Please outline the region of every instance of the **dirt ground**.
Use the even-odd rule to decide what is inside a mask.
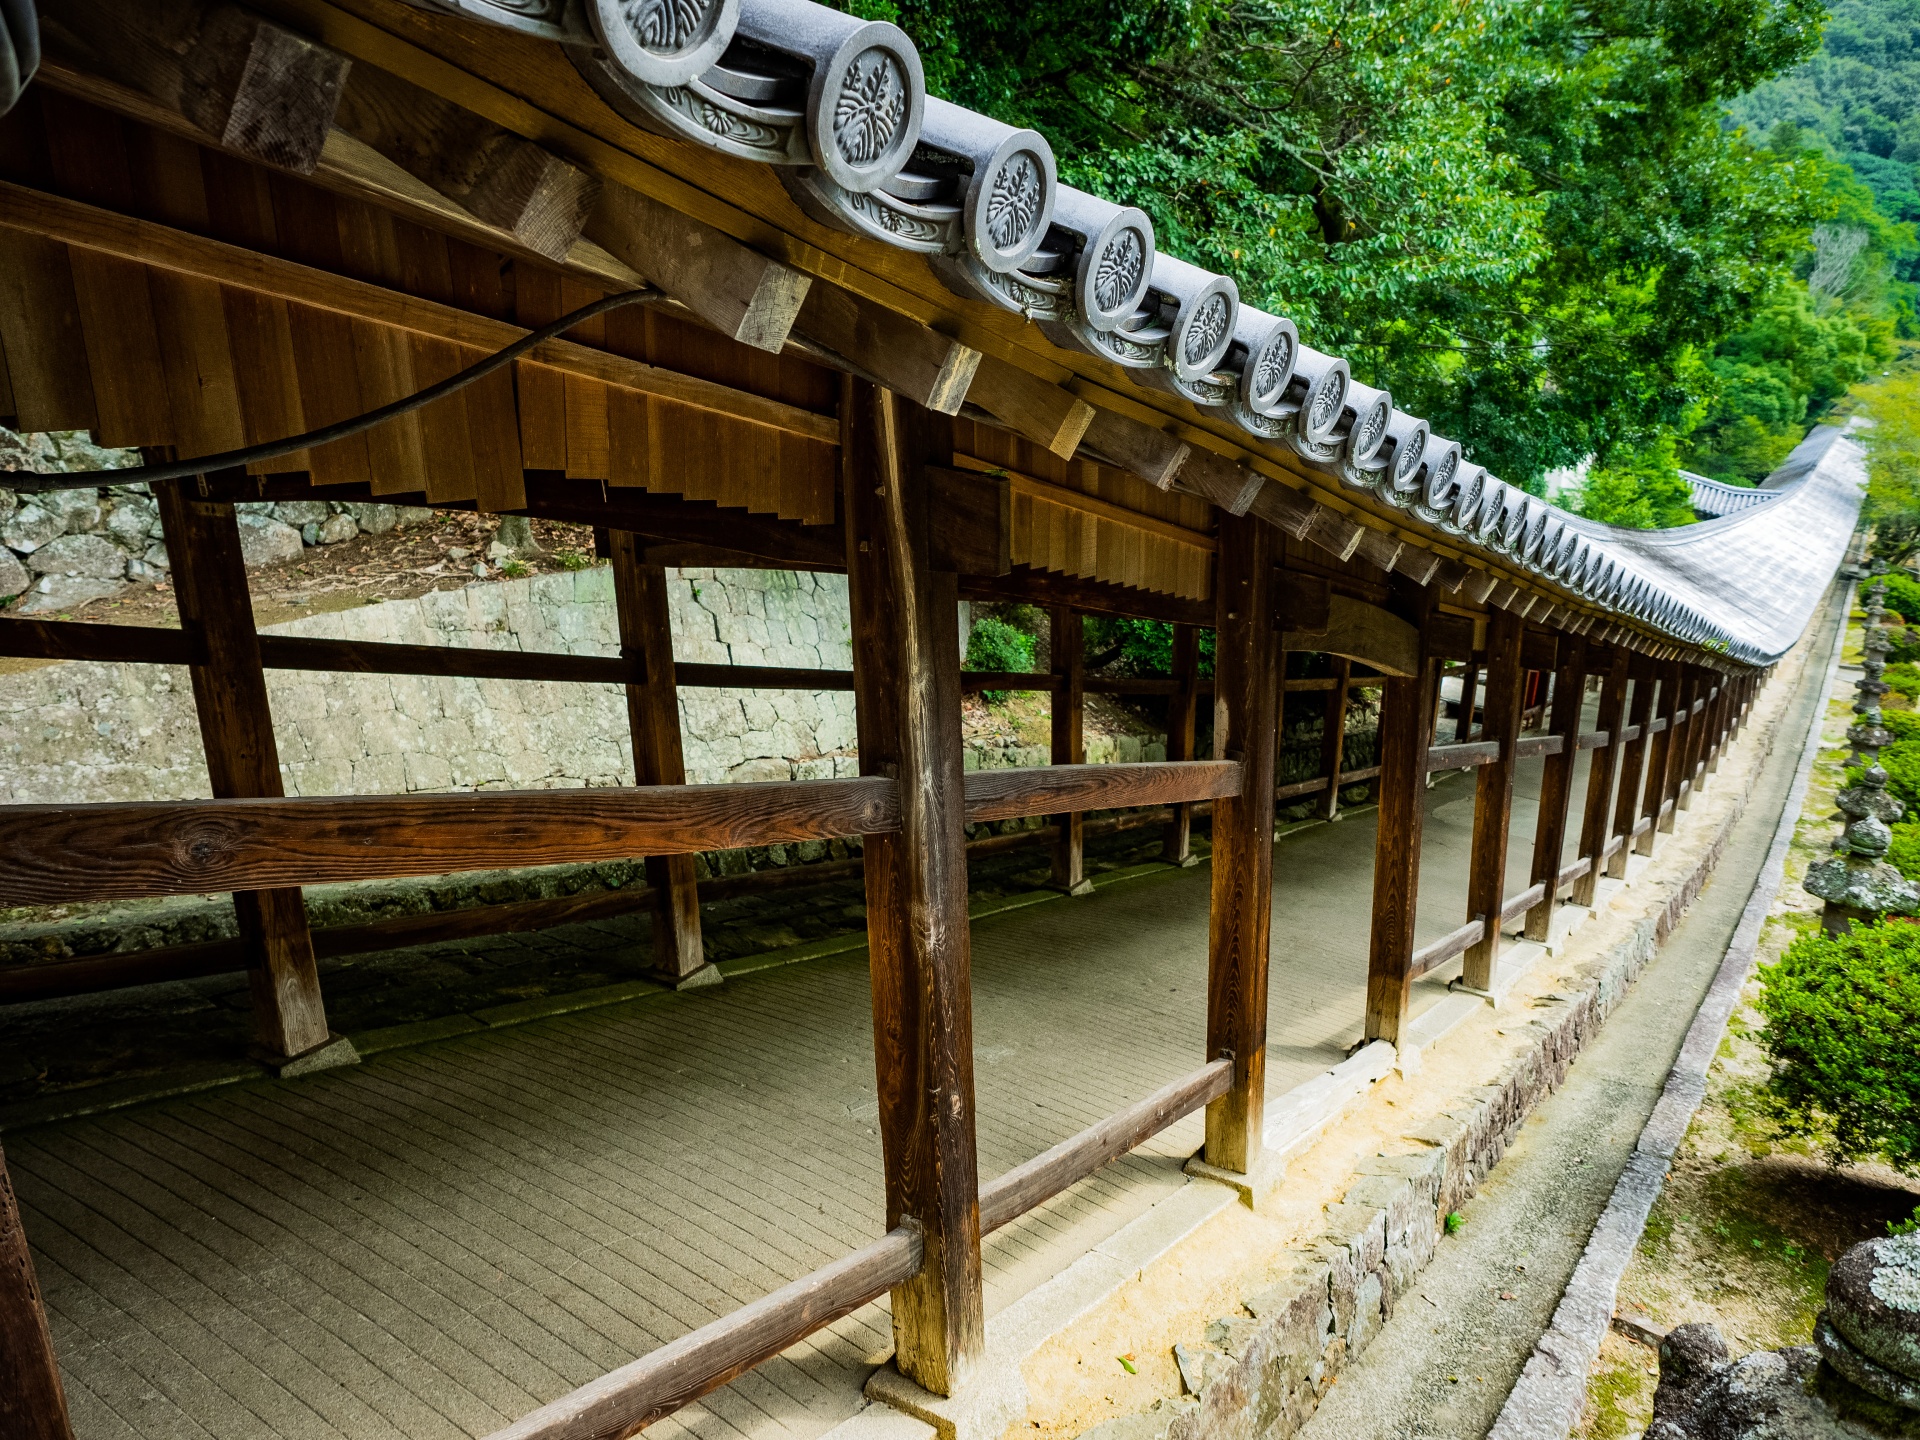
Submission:
[[[1615,1317],[1639,1321],[1659,1333],[1688,1322],[1715,1323],[1734,1355],[1809,1342],[1830,1266],[1850,1245],[1885,1233],[1888,1223],[1906,1219],[1920,1206],[1920,1180],[1877,1165],[1834,1167],[1804,1141],[1776,1135],[1760,1105],[1769,1069],[1758,1037],[1764,1022],[1753,1005],[1760,989],[1757,978],[1748,985],[1708,1079],[1708,1089],[1620,1289]],[[1780,894],[1759,946],[1759,965],[1771,964],[1802,933],[1817,926],[1820,902],[1800,889],[1808,865],[1827,853],[1838,830],[1833,796],[1843,783],[1844,740],[1856,671],[1841,670],[1838,688],[1844,695],[1829,705],[1819,757],[1790,851]],[[1616,1322],[1590,1378],[1586,1413],[1574,1433],[1581,1440],[1629,1440],[1649,1424],[1659,1367],[1654,1349],[1621,1333]],[[1857,665],[1860,636],[1856,611],[1843,659]]]

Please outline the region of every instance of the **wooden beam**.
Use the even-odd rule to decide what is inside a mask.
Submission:
[[[1385,674],[1405,676],[1416,673],[1420,654],[1419,632],[1411,625],[1386,610],[1343,595],[1330,595],[1328,625],[1324,637],[1315,642],[1315,648],[1363,663]]]
[[[796,331],[897,393],[934,412],[949,415],[958,413],[977,370],[981,353],[915,321],[830,284],[813,283],[794,322]]]
[[[1102,582],[1062,576],[1017,565],[1005,576],[961,575],[960,588],[961,597],[973,600],[1025,602],[1048,607],[1066,604],[1083,613],[1125,617],[1142,617],[1211,629],[1214,622],[1214,607],[1210,602],[1184,600],[1177,597]]]
[[[1213,813],[1208,990],[1208,1058],[1234,1061],[1234,1088],[1207,1108],[1205,1162],[1223,1170],[1252,1174],[1261,1160],[1272,886],[1274,785],[1283,654],[1272,591],[1280,534],[1254,517],[1222,516],[1217,580],[1215,754],[1220,760],[1237,761],[1242,771],[1240,794],[1216,801]]]
[[[1531,881],[1546,886],[1542,900],[1528,911],[1525,938],[1543,943],[1548,939],[1573,789],[1573,773],[1586,686],[1588,642],[1577,636],[1560,647],[1559,664],[1554,675],[1550,727],[1562,746],[1545,759],[1537,814]]]
[[[1201,447],[1192,447],[1174,478],[1174,488],[1203,497],[1232,515],[1246,514],[1262,489],[1269,483],[1266,478],[1249,467]]]
[[[1678,661],[1661,662],[1658,673],[1657,715],[1647,723],[1650,737],[1646,782],[1642,798],[1641,818],[1649,821],[1647,828],[1636,836],[1635,853],[1650,856],[1654,851],[1657,836],[1669,797],[1669,777],[1675,770],[1673,751],[1681,698],[1681,668]]]
[[[965,816],[968,823],[1053,814],[1225,799],[1241,795],[1244,777],[1237,761],[1207,761],[1110,763],[969,771],[965,778]]]
[[[966,399],[988,413],[1000,424],[1063,459],[1073,457],[1095,415],[1094,407],[1061,387],[1049,383],[991,355],[982,354]]]
[[[0,1149],[0,1433],[12,1440],[75,1440],[41,1293],[3,1153]]]
[[[271,801],[284,794],[271,715],[235,513],[232,505],[195,498],[187,481],[154,485],[173,569],[171,576],[181,623],[204,657],[189,669],[211,785],[216,800],[257,799]],[[330,1042],[303,897],[296,886],[218,886],[232,891],[239,931],[247,950],[256,1045],[271,1059],[297,1057]]]
[[[811,277],[749,247],[713,227],[624,185],[607,183],[585,225],[585,234],[679,301],[722,334],[753,347],[777,354],[784,348],[813,283]]]
[[[1080,448],[1093,458],[1107,462],[1136,475],[1161,489],[1169,489],[1191,450],[1189,444],[1166,431],[1109,410],[1096,409],[1083,436]]]
[[[897,830],[899,804],[890,780],[867,778],[650,788],[478,792],[435,795],[147,802],[0,808],[0,904],[44,904],[260,889],[723,849]]]
[[[65,55],[143,94],[221,146],[246,157],[303,174],[313,173],[330,130],[351,63],[345,55],[234,5],[202,0],[143,0],[137,4],[118,4],[108,0],[47,0],[38,7],[48,40]]]
[[[1057,766],[1078,766],[1084,764],[1084,628],[1081,615],[1068,607],[1054,607],[1050,613],[1050,636],[1052,668],[1056,680],[1050,699],[1051,763]],[[1051,886],[1071,896],[1090,894],[1093,887],[1084,872],[1083,811],[1070,811],[1051,817],[1058,833],[1051,850]]]
[[[848,379],[842,393],[844,488],[861,767],[863,775],[894,777],[900,823],[896,834],[867,833],[864,850],[878,1104],[889,1229],[916,1225],[926,1254],[918,1274],[893,1289],[892,1314],[896,1363],[903,1375],[936,1394],[951,1395],[972,1372],[985,1348],[972,1060],[970,957],[958,675],[957,596],[954,577],[931,569],[920,466],[949,463],[950,435],[928,412],[862,380]]]
[[[198,278],[485,351],[500,350],[529,333],[526,327],[106,210],[0,180],[0,227]],[[838,436],[835,420],[797,406],[562,339],[543,342],[525,362],[714,411],[831,444]]]
[[[1323,715],[1323,731],[1319,772],[1329,778],[1329,783],[1317,807],[1321,819],[1332,821],[1338,817],[1340,803],[1339,794],[1339,778],[1343,765],[1345,724],[1348,707],[1351,664],[1344,656],[1335,660],[1335,684],[1326,694]]]
[[[1654,700],[1657,687],[1656,672],[1647,661],[1629,652],[1631,681],[1630,724],[1623,729],[1619,783],[1610,837],[1602,852],[1608,855],[1606,877],[1624,880],[1631,851],[1630,843],[1638,817],[1638,803],[1644,787]],[[1613,849],[1614,838],[1622,842]]]
[[[1512,753],[1518,735],[1524,675],[1521,659],[1523,626],[1513,611],[1499,610],[1490,619],[1488,641],[1488,669],[1484,735],[1500,747],[1500,757],[1478,770],[1467,903],[1467,915],[1498,916],[1502,910],[1515,765]],[[1491,922],[1484,937],[1465,952],[1462,980],[1469,989],[1491,991],[1500,943],[1500,925]]]
[[[1173,687],[1168,697],[1166,758],[1171,764],[1195,759],[1198,680],[1198,630],[1190,625],[1174,626],[1172,649]],[[1176,802],[1162,838],[1162,860],[1182,867],[1195,863],[1191,847],[1192,802]]]
[[[872,1243],[555,1400],[490,1435],[487,1440],[586,1440],[590,1437],[628,1436],[707,1394],[843,1316],[909,1281],[924,1263],[921,1239],[911,1227],[900,1227]]]
[[[566,262],[601,191],[599,179],[536,144],[384,70],[364,64],[355,66],[341,96],[337,117],[339,127],[484,222],[508,233],[519,245],[558,263]]]
[[[1423,825],[1426,809],[1430,722],[1437,702],[1438,666],[1425,658],[1414,676],[1389,677],[1384,694],[1378,740],[1380,769],[1365,1027],[1365,1038],[1400,1045],[1406,1024],[1411,982],[1419,972],[1414,949]]]
[[[980,1202],[982,1234],[989,1233],[1050,1199],[1110,1161],[1119,1158],[1181,1118],[1227,1092],[1232,1083],[1233,1065],[1216,1060],[1007,1172],[982,1188]]]
[[[1608,823],[1624,745],[1611,742],[1597,749],[1590,763],[1586,798],[1577,856],[1589,866],[1576,881],[1571,899],[1574,904],[1587,908],[1595,904],[1603,854],[1609,838]],[[1632,656],[1622,647],[1613,648],[1601,692],[1596,722],[1602,732],[1610,735],[1621,733]]]
[[[1455,728],[1455,742],[1465,742],[1471,739],[1474,715],[1479,708],[1480,665],[1469,661],[1461,678],[1461,694]]]
[[[625,686],[637,785],[643,786],[680,786],[686,783],[667,577],[663,568],[642,563],[640,539],[628,531],[610,531],[614,591],[623,658],[641,668],[644,678]],[[652,909],[652,972],[676,987],[691,983],[710,968],[705,959],[693,854],[649,855],[644,862]]]
[[[1496,740],[1479,740],[1431,747],[1428,753],[1427,762],[1429,771],[1484,766],[1495,762],[1502,755],[1502,748]]]

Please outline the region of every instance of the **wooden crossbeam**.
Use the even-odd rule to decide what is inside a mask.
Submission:
[[[0,180],[0,227],[145,265],[483,351],[500,350],[529,333],[527,328],[411,295]],[[526,362],[709,410],[816,441],[838,443],[836,420],[777,400],[557,338],[537,347]]]

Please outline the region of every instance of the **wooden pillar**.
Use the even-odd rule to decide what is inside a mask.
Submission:
[[[1471,660],[1466,664],[1462,678],[1461,697],[1456,722],[1454,738],[1456,743],[1468,741],[1471,737],[1476,700],[1479,683],[1480,667],[1477,661]]]
[[[1198,680],[1198,628],[1187,624],[1175,624],[1173,634],[1172,672],[1175,686],[1167,710],[1167,759],[1174,762],[1195,759],[1195,750]],[[1182,802],[1172,806],[1172,816],[1164,830],[1162,859],[1171,865],[1186,866],[1196,863],[1191,851],[1192,802]]]
[[[1252,516],[1220,515],[1217,577],[1215,755],[1242,765],[1241,794],[1215,802],[1213,808],[1208,999],[1208,1057],[1234,1060],[1234,1089],[1207,1107],[1205,1161],[1223,1170],[1250,1174],[1259,1160],[1262,1138],[1272,878],[1275,768],[1283,663],[1282,626],[1276,625],[1274,584],[1278,531]]]
[[[1350,695],[1351,662],[1344,657],[1334,657],[1334,688],[1326,693],[1321,760],[1321,771],[1328,776],[1328,787],[1319,800],[1318,810],[1320,818],[1330,821],[1338,818],[1340,777],[1344,767],[1344,731]]]
[[[1523,623],[1513,612],[1495,608],[1489,622],[1487,653],[1487,693],[1484,708],[1483,739],[1499,743],[1499,758],[1477,770],[1473,833],[1467,900],[1467,919],[1485,916],[1484,936],[1464,953],[1462,983],[1471,990],[1491,990],[1498,959],[1515,766],[1514,752],[1520,726],[1524,676],[1521,660]]]
[[[1607,842],[1611,838],[1608,823],[1624,745],[1620,734],[1626,723],[1625,701],[1630,675],[1631,654],[1623,647],[1615,646],[1606,674],[1596,717],[1596,729],[1607,733],[1609,743],[1592,754],[1578,856],[1592,862],[1587,872],[1574,882],[1572,903],[1590,908],[1595,902]]]
[[[1697,719],[1690,710],[1699,692],[1698,677],[1692,669],[1676,662],[1674,667],[1676,700],[1672,709],[1659,818],[1654,829],[1659,833],[1670,833],[1675,829],[1688,758],[1698,728]]]
[[[901,830],[865,838],[865,874],[879,1117],[886,1186],[886,1225],[917,1224],[925,1246],[922,1270],[891,1293],[896,1362],[904,1375],[937,1394],[953,1394],[982,1354],[984,1332],[976,1152],[956,577],[930,569],[922,464],[951,450],[945,421],[891,392],[849,377],[842,387],[842,458],[861,773],[898,781]]]
[[[1561,751],[1545,757],[1538,811],[1530,884],[1545,884],[1545,897],[1526,913],[1525,938],[1542,942],[1548,940],[1573,790],[1573,777],[1583,709],[1587,670],[1587,642],[1584,636],[1561,637],[1561,658],[1554,674],[1549,733],[1564,737]]]
[[[1427,803],[1427,759],[1430,719],[1437,705],[1438,664],[1423,656],[1416,676],[1389,676],[1384,687],[1379,737],[1380,773],[1365,1038],[1399,1044],[1407,1017],[1418,898],[1422,835]]]
[[[1713,672],[1702,668],[1694,671],[1693,698],[1707,702],[1690,720],[1686,732],[1685,758],[1678,793],[1677,809],[1691,809],[1694,795],[1702,786],[1705,763],[1710,746],[1718,696]]]
[[[1718,774],[1722,757],[1733,737],[1742,680],[1722,676],[1715,711],[1714,739],[1708,756],[1706,774]]]
[[[1648,751],[1647,773],[1641,801],[1641,819],[1649,822],[1634,845],[1635,853],[1651,856],[1659,828],[1660,813],[1667,794],[1667,776],[1670,769],[1679,695],[1679,667],[1676,662],[1660,665],[1657,674],[1658,691],[1654,705],[1655,719],[1665,720],[1665,728],[1651,738]]]
[[[1050,704],[1051,738],[1051,763],[1058,765],[1084,764],[1084,629],[1082,615],[1068,607],[1053,607],[1050,616],[1052,667],[1055,683]],[[1057,831],[1052,847],[1052,886],[1070,895],[1090,894],[1093,888],[1084,873],[1084,813],[1077,811],[1050,817]]]
[[[637,785],[684,785],[685,774],[667,581],[663,567],[643,563],[643,540],[630,532],[610,531],[609,538],[622,656],[641,662],[646,680],[625,686]],[[694,855],[648,856],[644,866],[652,899],[652,973],[675,987],[718,980],[720,973],[705,962]]]
[[[1623,842],[1609,861],[1606,872],[1609,878],[1625,879],[1629,858],[1634,849],[1632,831],[1637,819],[1653,737],[1647,733],[1653,718],[1658,685],[1657,673],[1652,663],[1636,656],[1632,663],[1632,695],[1628,727],[1638,732],[1622,752],[1620,777],[1613,832]]]
[[[5,1163],[4,1151],[0,1151],[0,1435],[10,1440],[75,1440],[39,1286]]]
[[[284,794],[271,715],[234,508],[230,503],[198,499],[194,480],[155,484],[182,629],[198,637],[205,660],[189,669],[214,798],[277,798]],[[330,1042],[303,895],[298,886],[233,894],[240,938],[246,950],[257,1052],[270,1064],[309,1054]],[[342,1046],[342,1060],[353,1059],[350,1047]]]

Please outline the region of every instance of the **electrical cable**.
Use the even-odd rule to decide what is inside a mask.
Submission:
[[[650,287],[608,296],[573,311],[461,371],[414,394],[362,414],[305,433],[228,452],[132,468],[52,473],[12,471],[3,478],[8,488],[26,494],[175,479],[250,465],[355,435],[441,399],[513,362],[536,346],[589,319],[627,305],[665,299],[664,293]]]

